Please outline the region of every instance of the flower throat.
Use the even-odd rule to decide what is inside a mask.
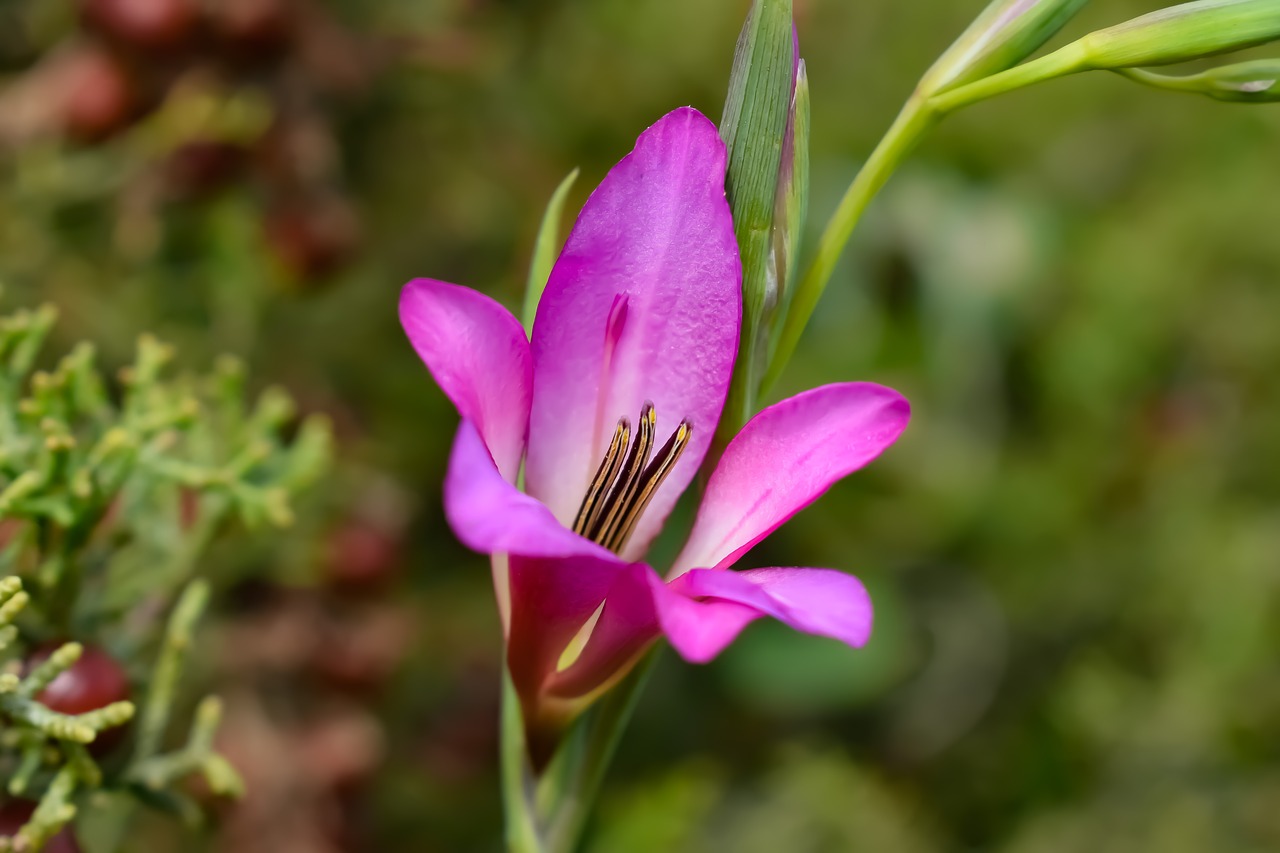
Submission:
[[[646,402],[641,410],[633,443],[630,421],[620,417],[605,455],[589,485],[573,526],[574,531],[617,553],[625,547],[640,517],[688,444],[693,427],[683,420],[664,445],[653,455],[656,425],[656,414],[652,403]]]

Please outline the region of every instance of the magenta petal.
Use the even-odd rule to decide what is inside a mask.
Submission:
[[[745,626],[764,614],[759,608],[727,600],[695,600],[676,588],[655,577],[650,584],[661,629],[671,644],[683,658],[692,663],[704,663],[710,661],[732,642]],[[737,573],[725,572],[726,576],[732,577]],[[677,579],[676,584],[682,583],[682,579]]]
[[[697,569],[680,576],[662,591],[655,589],[655,600],[663,631],[677,651],[690,662],[705,662],[717,656],[751,620],[768,615],[797,630],[836,639],[858,648],[869,639],[872,622],[872,605],[863,585],[851,575],[828,569],[794,568],[768,568],[740,572]]]
[[[560,557],[583,555],[614,559],[610,551],[564,528],[543,504],[518,490],[501,475],[475,427],[465,419],[460,425],[454,444],[445,483],[445,512],[453,532],[466,546],[482,553],[506,553],[530,556]]]
[[[520,323],[498,303],[474,290],[430,279],[415,279],[402,288],[399,308],[400,320],[412,344],[443,391],[456,406],[462,418],[475,425],[507,482],[515,482],[524,446],[532,389],[532,363],[528,343]]]
[[[549,692],[564,699],[590,694],[630,662],[661,633],[655,608],[652,583],[666,588],[656,572],[648,565],[635,563],[614,574],[605,598],[605,606],[585,647],[575,662],[549,682]]]
[[[660,445],[684,418],[693,424],[692,440],[640,523],[623,557],[640,554],[701,464],[723,407],[738,342],[741,308],[739,259],[729,208],[724,196],[725,150],[714,125],[695,110],[684,107],[667,115],[640,136],[633,151],[612,169],[586,203],[553,270],[539,307],[532,338],[534,385],[526,474],[527,490],[545,503],[562,523],[570,524],[620,416],[635,422],[644,402],[653,402],[658,419],[657,440]]]
[[[618,577],[628,572],[631,568],[607,551],[603,556],[578,556],[562,559],[513,557],[509,563],[512,609],[507,651],[508,664],[517,688],[530,707],[555,671],[564,650],[602,602]]]
[[[841,478],[869,463],[893,442],[907,426],[910,405],[894,390],[870,383],[844,383],[819,387],[773,405],[757,414],[728,445],[709,482],[690,536],[669,577],[676,577],[695,566],[725,568]]]

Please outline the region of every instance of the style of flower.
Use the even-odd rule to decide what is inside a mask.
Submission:
[[[744,553],[841,478],[871,461],[898,437],[908,422],[909,405],[898,393],[871,383],[841,383],[810,390],[762,410],[728,443],[706,485],[687,541],[664,579],[642,559],[677,500],[695,478],[716,431],[737,352],[741,319],[741,268],[724,187],[726,151],[712,122],[690,107],[670,112],[640,136],[633,151],[613,168],[586,203],[549,277],[529,340],[518,320],[490,298],[468,288],[429,279],[412,280],[402,291],[399,316],[409,339],[461,417],[445,483],[445,513],[457,537],[470,548],[492,556],[509,669],[530,731],[556,731],[625,673],[662,635],[689,662],[710,661],[753,619],[768,615],[796,629],[861,647],[869,638],[873,609],[860,581],[840,571],[809,568],[729,569]]]

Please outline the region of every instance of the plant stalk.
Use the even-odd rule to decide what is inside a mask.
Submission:
[[[854,179],[825,228],[812,261],[798,287],[784,322],[776,350],[762,384],[762,390],[767,393],[779,377],[794,351],[848,241],[870,202],[913,148],[919,139],[936,121],[937,115],[925,98],[916,92],[907,102]]]

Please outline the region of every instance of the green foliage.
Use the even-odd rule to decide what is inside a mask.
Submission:
[[[0,652],[13,657],[49,638],[102,636],[109,646],[136,650],[130,664],[146,688],[130,756],[102,766],[86,748],[104,730],[123,726],[135,718],[135,703],[120,699],[84,713],[65,714],[45,706],[41,692],[75,667],[84,650],[80,642],[64,642],[24,674],[22,659],[13,659],[0,679],[0,714],[7,728],[0,742],[0,769],[11,795],[41,796],[31,820],[2,849],[36,850],[72,819],[94,791],[126,791],[197,820],[199,807],[174,787],[191,774],[202,774],[214,794],[236,796],[243,790],[234,768],[212,748],[222,706],[213,696],[199,704],[185,747],[163,752],[195,628],[209,599],[209,581],[200,575],[200,558],[212,539],[235,521],[249,528],[290,524],[289,498],[321,475],[329,454],[329,430],[325,421],[310,417],[293,429],[294,405],[280,390],[266,390],[252,408],[244,407],[244,370],[225,359],[207,376],[166,377],[173,350],[146,335],[139,340],[135,362],[118,372],[118,392],[96,367],[93,347],[82,343],[48,370],[36,369],[40,346],[52,327],[57,313],[49,306],[0,318],[0,565],[9,575],[0,581]],[[169,606],[177,597],[166,630],[137,614]],[[142,625],[131,637],[123,625]],[[157,649],[153,666],[143,663]]]

